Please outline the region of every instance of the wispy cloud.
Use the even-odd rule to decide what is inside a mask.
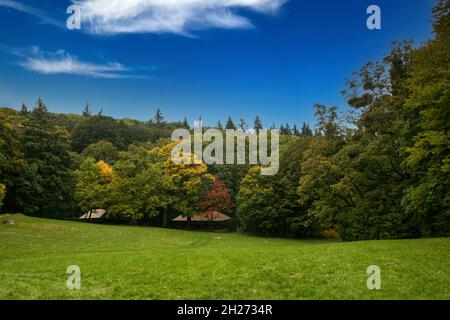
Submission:
[[[0,7],[11,9],[25,13],[33,16],[39,19],[41,23],[53,25],[59,27],[65,27],[65,24],[57,20],[50,17],[48,13],[44,11],[29,5],[13,0],[0,0]]]
[[[70,54],[64,50],[59,50],[55,52],[44,52],[38,47],[33,47],[27,50],[12,48],[8,48],[2,47],[2,49],[20,58],[19,65],[25,69],[42,74],[53,75],[61,74],[74,75],[96,78],[112,79],[135,78],[145,79],[148,77],[129,74],[134,70],[127,68],[118,62],[111,62],[104,64],[99,64],[81,61],[75,56]]]
[[[275,14],[288,0],[70,0],[81,8],[81,16],[83,24],[83,29],[91,33],[98,34],[145,33],[171,33],[188,35],[191,31],[211,28],[234,29],[252,28],[254,24],[244,15],[243,10],[249,10],[263,14]],[[34,16],[44,23],[60,27],[65,27],[65,22],[56,20],[46,11],[16,0],[0,0],[0,7],[16,10]]]
[[[187,34],[193,30],[213,28],[233,29],[240,28],[251,28],[253,25],[249,19],[244,16],[240,10],[245,9],[267,14],[276,13],[287,0],[126,0],[71,0],[81,7],[83,26],[90,32],[98,34],[143,33],[166,33]]]

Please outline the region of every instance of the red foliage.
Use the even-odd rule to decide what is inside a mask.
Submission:
[[[204,194],[197,206],[197,209],[203,212],[211,212],[216,211],[220,212],[227,211],[234,208],[235,206],[232,200],[228,189],[218,176],[216,176],[214,184],[212,188]]]

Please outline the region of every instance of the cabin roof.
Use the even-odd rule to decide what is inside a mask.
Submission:
[[[191,219],[191,221],[195,222],[208,221],[215,221],[220,222],[227,221],[233,219],[228,216],[217,211],[209,211],[207,212],[201,213],[194,215]],[[180,215],[173,219],[174,222],[180,222],[187,221],[187,217],[185,217],[181,215]]]
[[[100,219],[106,216],[106,210],[102,209],[95,209],[97,210],[92,210],[86,213],[80,217],[78,218],[81,220]]]

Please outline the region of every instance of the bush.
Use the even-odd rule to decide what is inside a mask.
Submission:
[[[341,238],[339,234],[336,229],[332,228],[328,229],[327,229],[320,232],[321,236],[325,239],[330,240],[340,240]]]

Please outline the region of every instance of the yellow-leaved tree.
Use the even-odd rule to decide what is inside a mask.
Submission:
[[[170,186],[171,190],[168,190],[171,196],[172,202],[171,206],[178,211],[189,220],[192,216],[196,214],[196,208],[198,204],[205,192],[211,189],[214,183],[214,176],[208,173],[208,169],[206,164],[175,164],[170,158],[163,164],[163,170],[166,181],[170,181]],[[193,155],[186,155],[194,160],[195,156]]]
[[[92,158],[87,158],[81,165],[79,170],[76,171],[76,190],[75,197],[80,208],[85,212],[97,209],[105,209],[109,206],[111,189],[117,181],[116,175],[110,165],[103,161],[97,162]]]

